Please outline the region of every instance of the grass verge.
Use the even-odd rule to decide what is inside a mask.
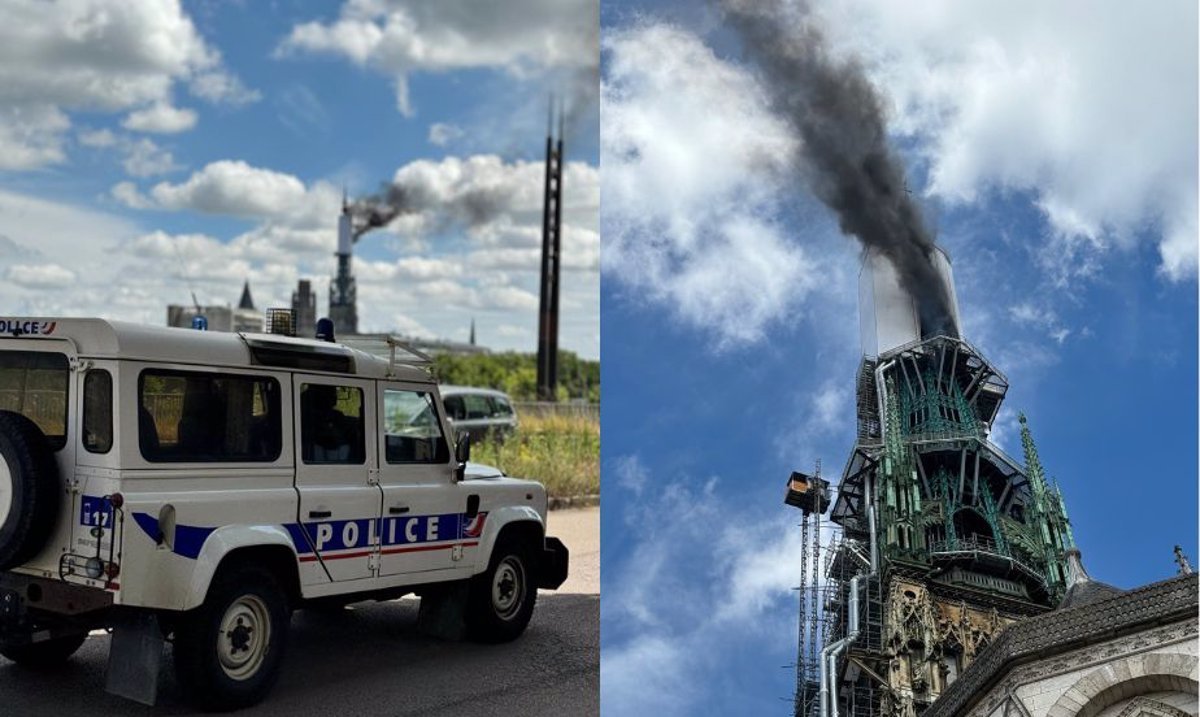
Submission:
[[[545,485],[549,496],[560,497],[600,494],[600,428],[598,422],[586,417],[576,416],[530,417],[520,417],[519,430],[503,442],[488,440],[472,446],[472,461],[495,466],[511,476],[539,481]]]

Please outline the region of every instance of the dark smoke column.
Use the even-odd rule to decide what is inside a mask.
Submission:
[[[553,118],[550,123],[546,144],[546,174],[544,198],[543,235],[539,316],[537,369],[537,388],[539,400],[555,402],[558,377],[557,365],[561,240],[561,220],[563,133],[561,116],[557,143],[553,137]]]
[[[867,249],[879,252],[895,267],[901,284],[917,303],[922,336],[958,336],[946,287],[933,264],[934,239],[906,189],[902,167],[887,143],[887,133],[881,101],[857,61],[832,58],[805,2],[786,3],[781,0],[720,0],[726,15],[743,40],[744,52],[759,66],[774,109],[796,133],[801,149],[793,161],[796,171],[808,179],[815,195],[836,213],[842,232],[857,237]]]

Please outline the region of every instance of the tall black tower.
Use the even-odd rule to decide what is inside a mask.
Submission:
[[[558,331],[561,247],[561,206],[562,190],[563,126],[561,113],[559,118],[558,139],[554,138],[553,104],[552,104],[546,144],[546,163],[539,319],[537,370],[538,399],[545,401],[555,401],[558,380]]]

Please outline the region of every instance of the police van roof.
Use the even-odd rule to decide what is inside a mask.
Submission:
[[[399,362],[393,366],[387,360],[341,344],[272,334],[234,333],[156,326],[94,318],[24,317],[16,318],[0,317],[0,350],[4,349],[4,341],[13,338],[52,341],[56,339],[70,341],[79,357],[101,359],[124,359],[184,364],[313,371],[351,374],[371,378],[384,378],[428,382],[432,380],[426,370]]]
[[[509,398],[508,394],[502,391],[490,388],[445,384],[439,386],[440,393],[444,396],[455,395],[474,394],[485,395],[496,397]]]

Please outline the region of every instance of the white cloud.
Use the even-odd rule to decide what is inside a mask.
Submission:
[[[38,104],[7,106],[0,99],[0,170],[26,170],[61,163],[66,159],[63,147],[63,135],[70,126],[70,121],[67,115],[52,105]]]
[[[614,459],[616,466],[613,472],[617,479],[617,485],[633,494],[635,498],[639,499],[648,482],[650,476],[638,456],[634,455],[620,456]]]
[[[1073,333],[1072,329],[1063,325],[1056,312],[1048,307],[1040,306],[1031,301],[1027,300],[1009,307],[1009,314],[1016,324],[1030,326],[1042,331],[1060,346]]]
[[[484,296],[485,305],[503,309],[510,309],[530,311],[536,310],[539,305],[539,298],[529,291],[513,286],[500,286],[487,289]]]
[[[239,160],[221,160],[209,164],[179,184],[161,182],[150,189],[149,196],[158,208],[174,210],[189,210],[204,213],[252,219],[271,219],[293,224],[333,225],[340,206],[340,192],[334,187],[320,182],[309,188],[293,175],[253,166]]]
[[[307,86],[294,82],[281,91],[276,98],[277,116],[282,123],[296,134],[303,136],[314,130],[323,133],[331,128],[331,120],[328,112],[318,96]]]
[[[49,288],[54,289],[67,287],[75,281],[76,277],[75,273],[57,264],[25,265],[18,264],[10,266],[6,274],[8,280],[20,286],[30,288]]]
[[[787,558],[799,553],[799,532],[783,510],[768,513],[730,501],[716,492],[716,479],[700,480],[687,476],[669,480],[651,476],[637,455],[617,457],[618,482],[619,503],[625,507],[623,536],[631,546],[615,570],[605,573],[601,608],[606,634],[601,672],[602,701],[615,714],[687,715],[715,705],[696,703],[711,696],[694,686],[725,678],[723,656],[745,649],[763,650],[763,645],[780,644],[785,652],[793,642],[778,643],[775,638],[782,633],[795,634],[794,586],[799,579],[797,563]]]
[[[791,392],[790,411],[782,416],[778,426],[774,426],[773,446],[781,459],[790,462],[797,456],[820,456],[824,445],[847,445],[853,442],[855,426],[854,384],[847,378],[846,367],[853,366],[857,356],[853,342],[838,339],[835,332],[817,328],[815,334],[829,337],[828,343],[835,347],[831,356],[821,356],[821,369],[808,377],[801,389]],[[831,312],[830,324],[837,321],[835,317],[848,315],[849,306],[842,306]]]
[[[190,91],[198,97],[214,103],[221,103],[238,106],[252,103],[261,99],[261,93],[246,87],[239,78],[225,71],[218,70],[203,73],[195,77],[190,84]]]
[[[77,134],[79,145],[97,150],[114,150],[122,156],[122,166],[128,175],[141,178],[165,174],[177,171],[183,167],[176,163],[173,154],[147,137],[136,137],[123,133],[116,133],[108,129],[93,130],[81,129]],[[122,182],[119,189],[114,187],[112,194],[125,203],[139,208],[147,203],[145,199],[137,195],[136,188],[127,182]]]
[[[88,147],[99,148],[105,148],[113,146],[117,143],[117,137],[110,129],[101,129],[99,130],[89,130],[81,131],[78,136],[81,144]]]
[[[392,76],[399,111],[409,117],[415,112],[408,93],[408,80],[411,73],[482,68],[499,69],[519,78],[563,69],[577,86],[576,90],[594,93],[598,32],[598,0],[513,0],[503,3],[479,3],[468,0],[419,0],[403,2],[380,0],[349,0],[342,5],[338,18],[331,23],[307,22],[296,25],[276,51],[281,56],[302,52],[339,55],[358,65],[371,67]],[[590,76],[591,88],[582,87]]]
[[[1076,265],[1116,247],[1127,247],[1145,236],[1158,244],[1163,275],[1174,280],[1195,276],[1197,256],[1197,4],[1175,3],[1150,9],[1131,3],[1040,3],[1027,1],[980,6],[937,0],[916,7],[879,0],[842,0],[820,3],[831,36],[841,48],[865,56],[877,86],[892,100],[893,129],[916,138],[929,163],[931,194],[953,202],[971,202],[993,189],[1030,191],[1056,233],[1051,242],[1070,248],[1050,247],[1048,259],[1068,280]]]
[[[113,186],[110,192],[113,197],[130,208],[141,209],[145,209],[152,208],[154,205],[149,199],[139,192],[135,184],[129,181],[122,181]]]
[[[67,268],[95,266],[107,262],[114,243],[138,233],[136,226],[127,220],[106,214],[0,189],[0,233],[20,246],[61,263],[66,261],[79,262]]]
[[[853,415],[853,409],[848,382],[843,379],[839,381],[828,381],[812,396],[811,427],[815,430],[828,434],[843,426],[847,417]]]
[[[398,279],[413,280],[429,280],[454,278],[463,275],[463,265],[457,261],[438,258],[416,257],[403,257],[391,263],[383,262],[368,262],[356,258],[354,265],[355,272],[359,282],[390,282]]]
[[[181,128],[186,123],[177,110],[172,123],[164,124],[165,114],[155,108],[169,106],[173,87],[180,82],[192,85],[194,94],[216,101],[231,102],[235,93],[217,91],[219,83],[206,77],[225,75],[230,87],[237,83],[223,66],[219,52],[205,42],[178,1],[134,2],[123,0],[81,0],[57,3],[22,0],[0,0],[0,118],[0,169],[32,169],[64,161],[63,136],[70,126],[69,112],[130,112],[133,125]]]
[[[185,108],[181,109],[164,102],[155,104],[147,108],[134,111],[127,116],[122,122],[122,126],[130,130],[153,133],[166,134],[173,134],[189,130],[195,126],[197,119],[195,111]]]
[[[795,144],[783,124],[770,114],[764,94],[749,73],[716,57],[695,35],[667,25],[646,25],[605,34],[604,48],[610,57],[601,91],[601,157],[605,207],[602,255],[605,273],[638,295],[671,308],[683,322],[711,331],[720,347],[760,341],[768,325],[785,317],[792,318],[801,298],[813,287],[813,260],[785,239],[785,231],[768,219],[778,208],[783,172]]]
[[[128,174],[135,177],[145,177],[169,173],[180,169],[170,152],[163,149],[146,137],[136,141],[130,141],[126,148],[126,156],[122,164]]]
[[[428,134],[428,141],[436,146],[443,147],[462,137],[464,133],[462,129],[456,125],[444,123],[435,123],[430,126]]]

